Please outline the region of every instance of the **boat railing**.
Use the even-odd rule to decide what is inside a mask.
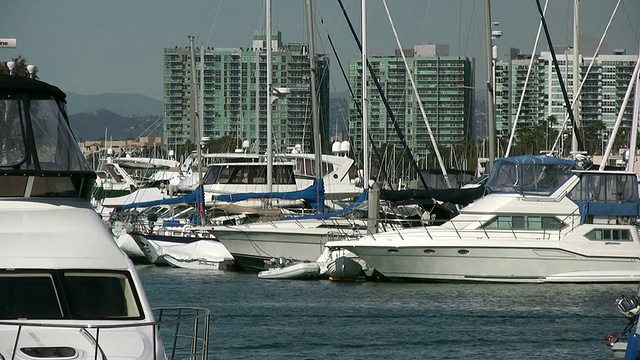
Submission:
[[[576,220],[581,218],[580,215],[580,209],[577,209],[573,211],[573,212],[562,219],[562,222],[570,225],[569,229],[567,229],[565,233],[569,233],[574,231],[581,225],[581,221],[576,221]],[[558,240],[562,240],[561,239],[563,235],[561,234],[565,231],[561,231],[558,235]]]
[[[466,226],[470,223],[466,220],[456,222],[455,219],[447,221],[447,228],[454,231],[459,240],[469,236],[476,238],[497,239],[518,239],[518,237],[531,239],[532,237],[526,235],[539,235],[538,239],[549,240],[555,232],[545,228],[539,229],[522,229],[513,227],[511,222],[506,222],[508,226],[498,229],[493,228],[490,230],[503,230],[490,235],[485,226],[490,221],[478,221],[479,226],[473,229],[461,229],[455,223],[461,223]],[[422,228],[425,230],[425,234],[431,239],[436,238],[431,230],[440,228],[437,226],[423,224]],[[394,231],[402,238],[402,228],[398,228],[389,230]],[[564,219],[569,219],[572,225],[575,221],[575,216],[569,215]],[[573,231],[577,226],[573,226],[569,231]],[[369,234],[375,239],[376,234]],[[558,231],[559,237],[562,231]],[[539,230],[543,230],[541,234]]]
[[[93,345],[94,353],[91,358],[95,360],[107,359],[108,355],[104,351],[101,343],[110,331],[139,328],[149,328],[153,338],[152,345],[153,360],[207,360],[208,356],[210,321],[211,313],[209,309],[194,307],[165,307],[152,310],[156,321],[119,324],[73,323],[52,321],[40,322],[21,320],[0,320],[0,326],[17,327],[11,359],[15,359],[21,346],[21,337],[27,329],[56,330],[60,331],[66,329],[79,331],[90,340]],[[159,353],[163,354],[160,358]]]

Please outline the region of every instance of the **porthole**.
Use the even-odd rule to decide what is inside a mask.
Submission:
[[[339,175],[338,177],[338,174],[333,174],[333,178],[336,179],[338,179]]]
[[[388,252],[391,253],[399,253],[399,250],[395,249],[388,249]]]
[[[462,255],[466,255],[469,254],[469,251],[465,249],[460,249],[462,250],[458,250],[458,254]]]
[[[436,251],[432,249],[427,249],[423,251],[425,254],[431,255],[429,254],[434,254]]]

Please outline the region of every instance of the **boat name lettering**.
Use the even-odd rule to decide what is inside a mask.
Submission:
[[[619,245],[622,243],[618,242],[605,242],[605,245]]]

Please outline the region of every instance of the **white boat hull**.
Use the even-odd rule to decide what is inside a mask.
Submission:
[[[314,262],[307,263],[300,263],[283,267],[263,271],[258,274],[258,277],[264,279],[316,279],[320,273],[320,267],[318,263]]]
[[[618,256],[606,255],[606,251],[587,254],[572,250],[568,247],[546,246],[540,242],[527,244],[526,240],[518,245],[508,246],[492,246],[488,244],[480,244],[476,246],[447,244],[430,244],[426,240],[423,245],[398,247],[384,246],[365,246],[361,244],[349,250],[365,260],[367,264],[388,278],[439,281],[523,282],[539,283],[544,282],[636,282],[640,281],[640,255],[633,252],[622,252]]]
[[[132,260],[139,259],[146,259],[145,255],[131,235],[126,233],[122,234],[115,238],[116,242],[122,251],[123,250]]]
[[[351,230],[338,230],[325,227],[309,228],[302,222],[291,220],[284,224],[280,222],[220,227],[216,227],[213,231],[214,235],[226,248],[241,266],[247,270],[261,270],[266,269],[261,262],[282,257],[298,262],[309,261],[315,261],[323,254],[324,244],[328,241],[357,235]]]
[[[85,332],[73,328],[31,327],[26,326],[19,330],[17,326],[2,325],[0,329],[0,353],[6,357],[18,360],[30,360],[35,358],[64,359],[86,359],[129,358],[135,354],[135,358],[164,358],[164,352],[161,346],[156,345],[154,350],[153,330],[150,326],[132,327],[128,329],[101,329],[99,339],[100,348],[97,358],[95,344],[91,337],[96,338],[96,332],[89,327]],[[29,354],[29,348],[46,353],[52,353],[56,356],[50,355],[46,356],[36,353]],[[16,349],[14,353],[11,349]]]
[[[131,235],[139,247],[139,248],[146,258],[151,264],[164,265],[168,264],[163,257],[164,253],[164,249],[174,245],[167,243],[163,243],[148,239],[144,236],[140,234],[135,233]]]
[[[174,267],[181,268],[200,270],[228,270],[227,261],[223,260],[219,261],[215,261],[202,259],[182,259],[176,258],[170,255],[164,255],[164,260],[170,265]]]
[[[163,259],[169,264],[175,267],[194,269],[219,270],[224,270],[233,265],[234,259],[224,246],[220,242],[212,240],[200,240],[192,243],[173,245],[163,248]]]

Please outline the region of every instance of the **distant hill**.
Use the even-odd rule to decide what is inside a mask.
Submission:
[[[91,112],[101,109],[107,109],[111,112],[121,116],[138,115],[149,115],[158,116],[163,114],[163,102],[140,94],[112,94],[90,95],[84,95],[73,93],[67,93],[68,114],[75,114]]]
[[[121,116],[109,110],[101,109],[100,110],[70,115],[70,125],[78,141],[97,140],[104,139],[105,135],[105,128],[107,131],[107,139],[120,140],[126,140],[135,139],[141,136],[162,136],[162,120],[161,116],[155,115],[141,115]]]

